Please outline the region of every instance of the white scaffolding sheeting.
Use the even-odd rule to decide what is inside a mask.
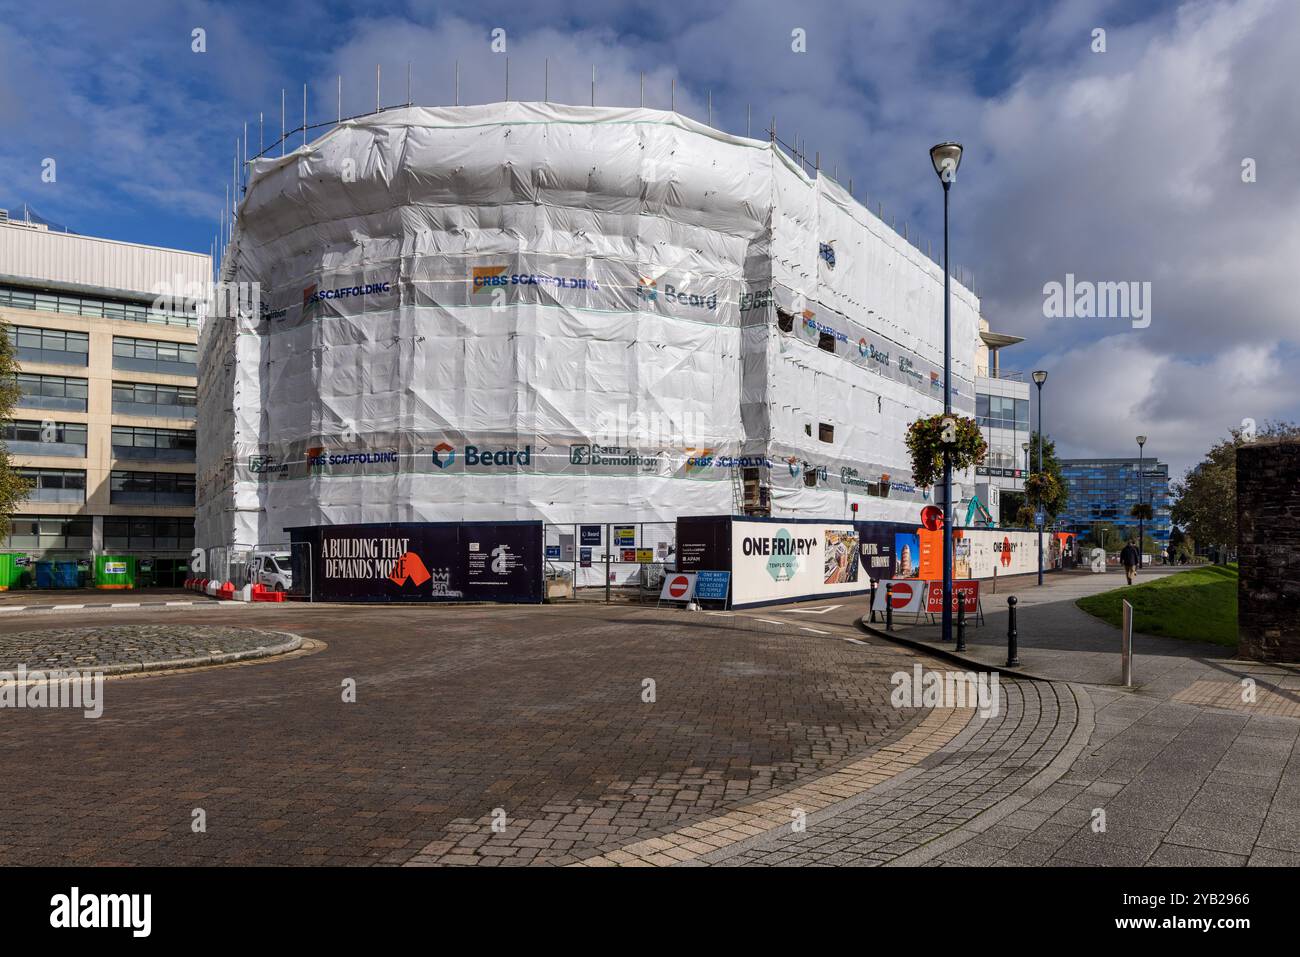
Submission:
[[[745,480],[770,488],[773,515],[838,516],[860,501],[859,518],[910,520],[923,493],[910,487],[903,438],[908,422],[942,406],[942,272],[826,177],[809,178],[769,142],[727,135],[670,112],[506,102],[476,107],[398,109],[347,122],[292,154],[255,161],[223,269],[224,281],[260,284],[260,312],[205,321],[201,337],[198,536],[202,545],[283,542],[290,526],[364,522],[542,519],[550,521],[670,521],[679,515],[739,512]],[[954,371],[958,408],[972,412],[978,301],[954,283]]]

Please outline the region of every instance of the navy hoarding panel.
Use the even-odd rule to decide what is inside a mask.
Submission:
[[[879,581],[894,577],[896,556],[895,552],[896,536],[916,532],[916,526],[892,522],[860,521],[855,523],[858,531],[860,544],[860,561],[870,578]]]
[[[315,600],[353,602],[442,602],[477,601],[540,603],[543,597],[543,526],[541,522],[407,523],[340,525],[288,529],[295,547],[305,543],[309,548]],[[304,549],[294,547],[295,557]]]
[[[682,572],[711,571],[731,571],[731,518],[727,516],[708,516],[704,517],[678,517],[677,522],[677,570]]]

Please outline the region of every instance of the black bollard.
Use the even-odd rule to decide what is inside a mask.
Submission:
[[[1017,599],[1014,595],[1007,598],[1008,608],[1008,652],[1007,667],[1020,667],[1020,662],[1018,657],[1017,608]]]
[[[964,607],[964,602],[959,599],[957,613],[957,621],[956,652],[964,652],[966,649],[966,621]]]
[[[886,585],[886,596],[885,600],[886,608],[885,613],[886,631],[893,631],[893,612],[892,599],[893,585],[890,583]]]
[[[876,618],[876,611],[874,607],[876,602],[877,590],[877,582],[874,578],[870,580],[870,622],[875,624]]]

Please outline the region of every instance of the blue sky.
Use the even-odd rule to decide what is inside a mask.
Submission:
[[[644,70],[648,105],[666,107],[675,77],[678,109],[703,121],[712,95],[714,125],[743,134],[748,105],[757,131],[775,117],[782,140],[799,139],[871,203],[921,237],[941,237],[941,196],[925,151],[933,142],[957,138],[968,148],[953,199],[953,261],[971,270],[992,326],[1029,339],[1004,355],[1004,367],[1051,369],[1045,400],[1047,425],[1069,455],[1128,455],[1139,431],[1177,473],[1241,419],[1299,418],[1300,326],[1288,284],[1300,255],[1299,184],[1290,170],[1300,150],[1300,110],[1291,79],[1300,38],[1300,5],[1282,0],[1226,0],[1184,3],[1119,0],[791,3],[760,0],[699,4],[510,2],[305,3],[0,2],[0,207],[33,209],[77,232],[208,251],[237,139],[262,110],[270,140],[278,136],[280,89],[286,89],[290,128],[301,123],[302,84],[308,83],[311,123],[334,116],[336,75],[343,75],[345,115],[373,106],[375,64],[382,65],[384,104],[405,102],[408,61],[416,103],[450,104],[454,63],[460,61],[462,103],[501,99],[505,59],[488,48],[494,27],[506,29],[513,99],[540,98],[544,60],[550,60],[551,99],[586,103],[595,63],[598,103],[635,105]],[[1046,319],[1042,286],[1069,273],[1086,280],[1152,282],[1153,317],[1143,330],[1118,320]],[[790,50],[795,27],[807,32],[807,53]],[[193,29],[206,30],[206,53],[191,52]],[[57,182],[41,182],[44,159],[57,161]],[[1257,181],[1242,183],[1241,162],[1255,160]],[[1093,50],[1097,28],[1106,30],[1106,52]]]

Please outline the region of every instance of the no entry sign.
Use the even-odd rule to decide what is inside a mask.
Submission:
[[[926,582],[922,580],[911,579],[907,580],[887,580],[878,582],[876,596],[873,606],[873,611],[886,611],[886,586],[892,586],[891,603],[894,610],[898,612],[919,612],[922,607]]]
[[[694,597],[696,574],[692,573],[671,573],[665,577],[660,596],[660,600],[683,601],[689,601]]]

